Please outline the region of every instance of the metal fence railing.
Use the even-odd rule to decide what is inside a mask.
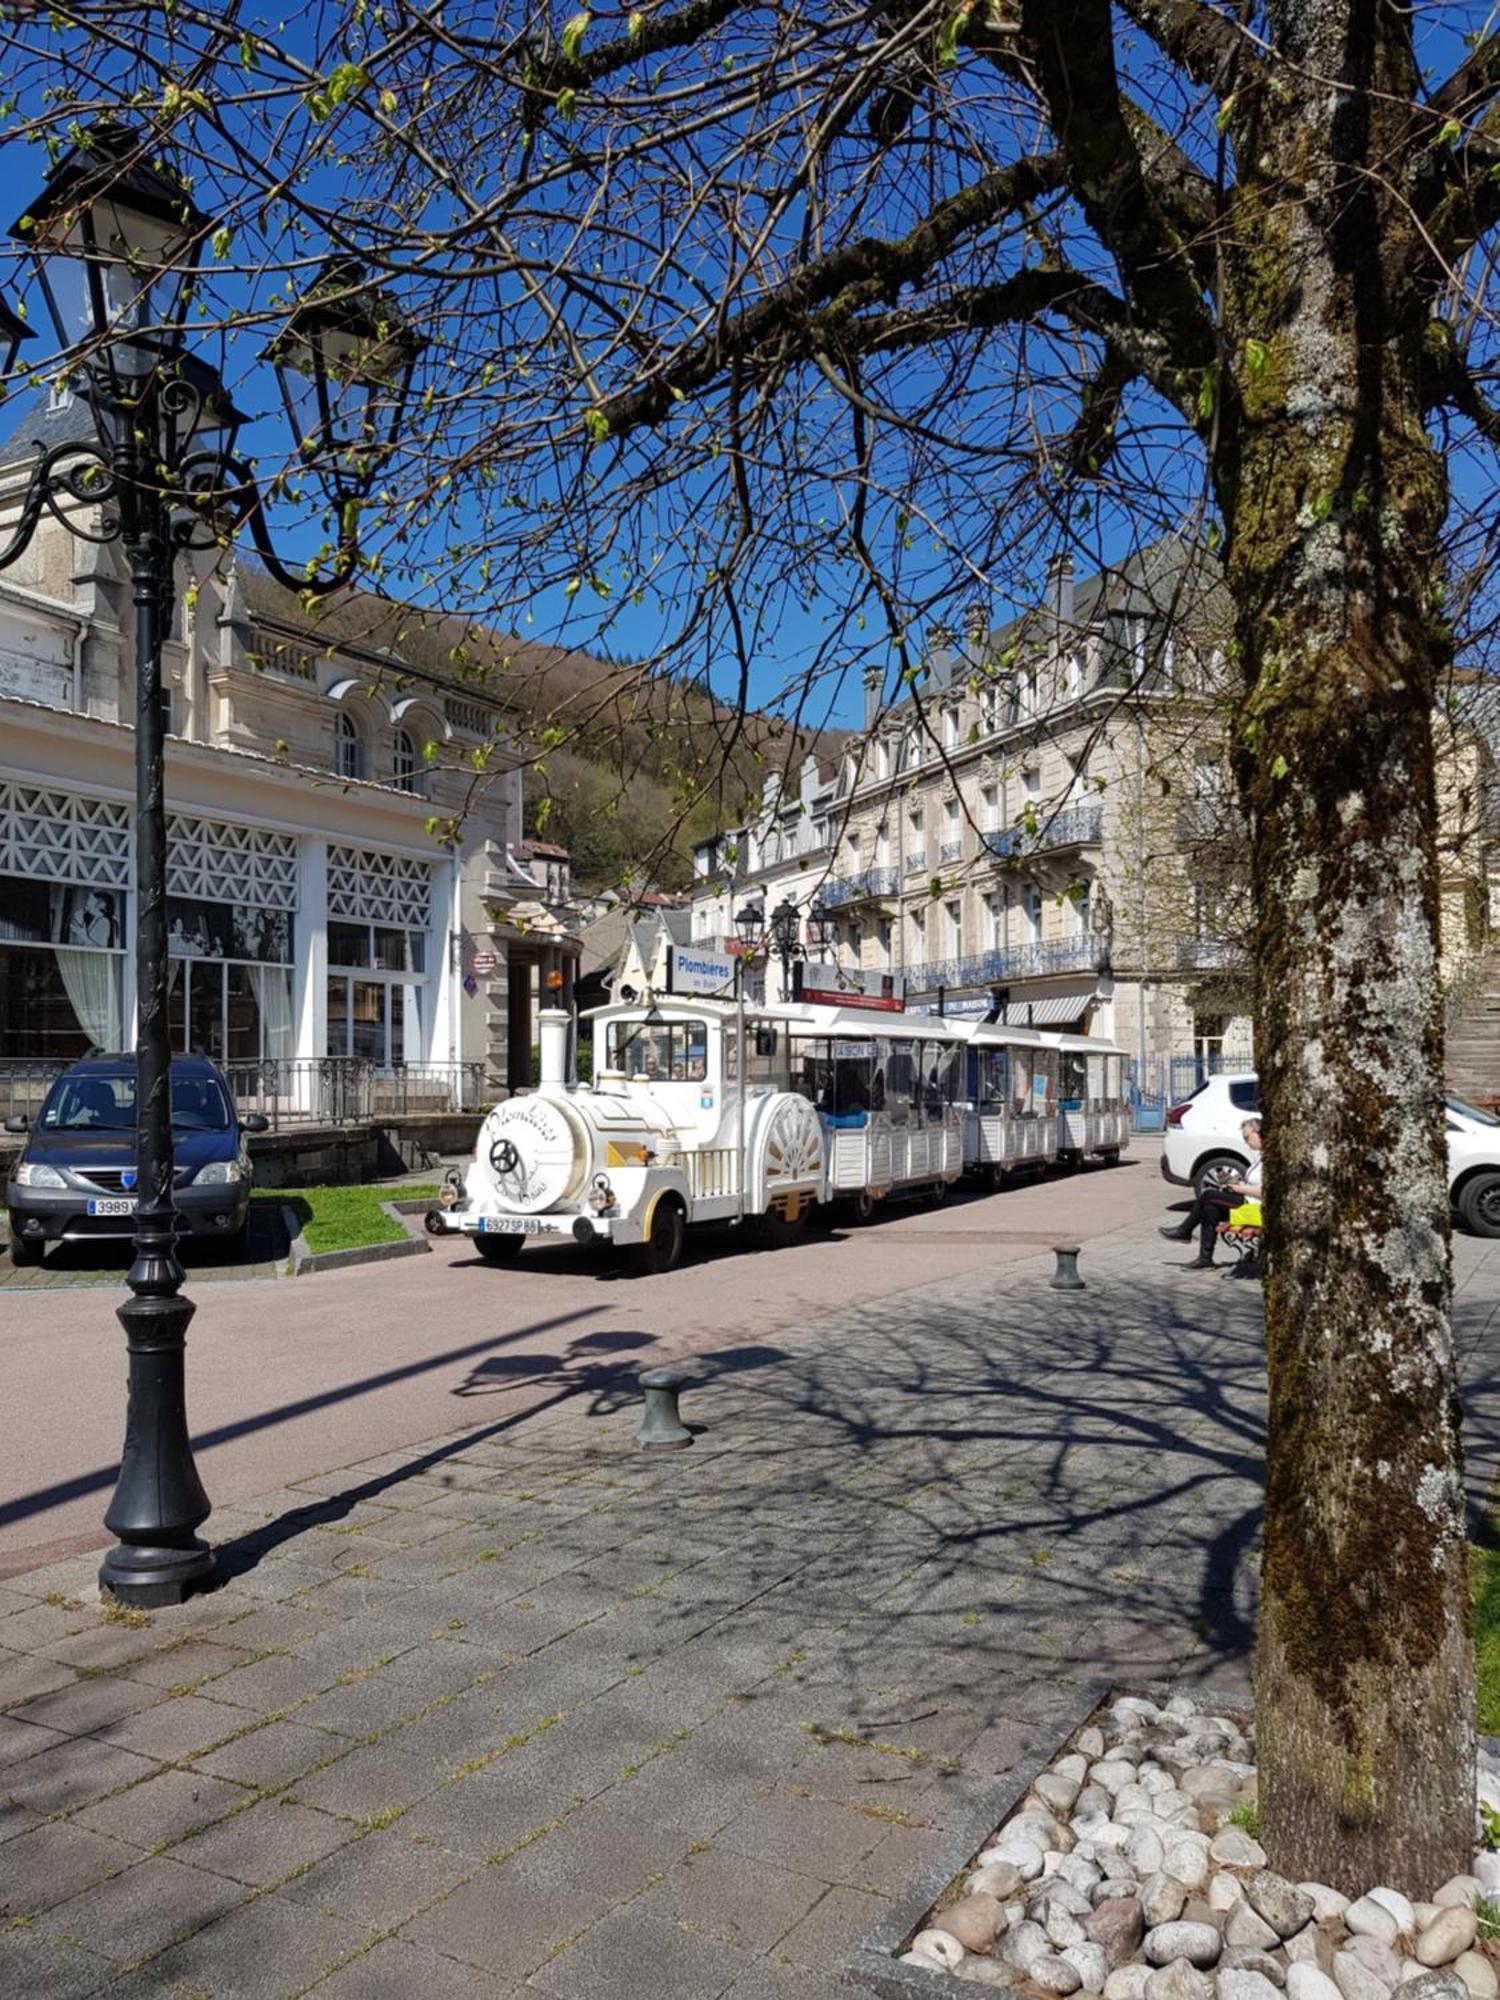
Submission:
[[[4,1058],[0,1060],[0,1120],[16,1115],[34,1117],[39,1110],[53,1081],[69,1066],[62,1060],[24,1060]]]
[[[227,1064],[224,1069],[242,1116],[255,1111],[267,1117],[273,1129],[297,1123],[366,1123],[380,1118],[482,1109],[486,1102],[482,1062],[400,1064],[386,1067],[358,1058],[327,1057],[266,1060],[249,1064]]]
[[[494,1094],[485,1089],[485,1065],[481,1062],[413,1063],[386,1067],[358,1058],[325,1057],[225,1063],[223,1068],[242,1117],[255,1112],[267,1117],[273,1129],[300,1123],[357,1124],[382,1118],[484,1109]],[[54,1080],[70,1065],[61,1059],[28,1061],[0,1058],[0,1120],[17,1114],[36,1117]]]

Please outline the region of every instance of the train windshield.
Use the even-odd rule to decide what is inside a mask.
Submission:
[[[610,1023],[608,1034],[609,1066],[630,1076],[643,1075],[651,1081],[704,1081],[708,1073],[708,1024],[702,1020],[664,1022]]]

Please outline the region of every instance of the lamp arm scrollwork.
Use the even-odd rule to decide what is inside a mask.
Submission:
[[[95,506],[115,499],[118,485],[108,457],[100,445],[74,440],[45,449],[39,445],[15,527],[0,552],[0,572],[12,566],[28,548],[43,513],[51,513],[68,531],[81,539],[100,545],[119,539],[121,525],[118,513],[104,512],[97,530],[90,529],[64,511],[65,505]]]
[[[233,470],[243,478],[235,498],[240,502],[236,512],[236,525],[248,525],[257,553],[268,572],[281,586],[296,595],[318,599],[349,585],[353,580],[357,555],[357,542],[342,535],[335,553],[333,573],[320,577],[289,568],[281,559],[271,539],[265,518],[265,498],[258,483],[247,467],[237,465]]]

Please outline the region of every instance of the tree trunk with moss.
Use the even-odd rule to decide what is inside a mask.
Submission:
[[[1458,1417],[1451,1336],[1447,1184],[1442,1109],[1432,715],[1447,646],[1440,612],[1446,478],[1426,428],[1421,379],[1428,302],[1394,282],[1411,228],[1399,191],[1372,170],[1395,136],[1367,108],[1385,99],[1392,125],[1415,88],[1396,35],[1388,48],[1358,7],[1302,8],[1303,39],[1287,51],[1317,78],[1358,76],[1365,113],[1322,83],[1267,111],[1259,157],[1271,167],[1263,203],[1243,184],[1229,260],[1242,344],[1232,442],[1216,462],[1245,685],[1236,756],[1253,827],[1261,1096],[1266,1132],[1266,1314],[1270,1397],[1262,1604],[1257,1655],[1260,1809],[1273,1867],[1355,1892],[1383,1882],[1423,1897],[1470,1863],[1473,1838],[1473,1687]]]

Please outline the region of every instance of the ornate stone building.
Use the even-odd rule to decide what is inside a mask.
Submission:
[[[1066,560],[1053,565],[1042,604],[999,630],[973,628],[961,639],[934,632],[915,686],[889,694],[879,673],[867,676],[864,726],[833,769],[804,766],[790,785],[770,779],[758,818],[701,844],[695,853],[694,938],[727,942],[736,908],[784,898],[832,913],[837,962],[847,974],[892,974],[904,981],[909,1006],[972,1013],[1002,1004],[1009,1021],[1110,1036],[1139,1058],[1192,1054],[1231,1062],[1251,1056],[1246,835],[1226,768],[1226,610],[1215,581],[1189,569],[1178,546],[1164,543],[1115,571],[1076,582]],[[1481,736],[1455,722],[1443,742],[1445,972],[1450,975],[1479,941],[1472,916],[1485,879],[1487,837],[1473,809],[1493,760]]]
[[[246,1075],[267,1063],[313,1067],[344,1058],[427,1084],[427,1095],[478,1100],[523,1080],[536,997],[555,975],[567,991],[575,958],[564,856],[523,854],[516,721],[491,681],[471,669],[508,642],[364,593],[351,593],[311,614],[249,562],[183,558],[165,660],[173,1026],[180,1047],[203,1049]],[[134,1026],[132,887],[133,687],[128,586],[117,548],[78,540],[58,521],[39,529],[27,558],[0,578],[0,1059],[12,1064],[65,1062],[90,1047],[128,1047]],[[55,395],[0,447],[0,534],[14,517],[37,444],[59,442],[86,421],[81,406]]]

